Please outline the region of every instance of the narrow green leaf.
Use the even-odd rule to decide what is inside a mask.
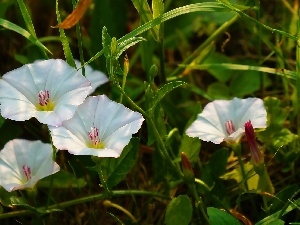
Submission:
[[[176,198],[172,199],[167,208],[165,218],[166,225],[188,225],[191,219],[192,214],[192,210],[193,210],[191,201],[188,196],[184,195],[181,195]]]
[[[223,63],[214,63],[212,64],[206,64],[190,66],[188,65],[180,65],[182,66],[190,69],[207,70],[213,69],[228,70],[233,70],[248,71],[250,70],[255,71],[268,73],[282,76],[286,77],[290,79],[296,79],[296,73],[293,71],[288,70],[284,69],[280,69],[265,67],[258,66],[244,65],[239,64]]]
[[[76,68],[75,60],[74,59],[71,50],[69,46],[69,43],[64,31],[64,29],[60,28],[59,27],[60,36],[64,52],[65,57],[68,64],[75,68]],[[61,23],[60,14],[59,15],[58,4],[58,0],[56,0],[56,12],[58,24]]]
[[[136,160],[137,152],[139,143],[139,139],[137,138],[132,138],[130,142],[124,149],[120,157],[118,158],[94,158],[94,160],[97,164],[96,169],[101,170],[99,175],[103,176],[103,178],[105,181],[108,189],[110,190],[125,178],[128,172],[130,171],[134,164]]]
[[[27,29],[32,36],[36,38],[37,37],[34,29],[33,23],[31,19],[31,17],[23,0],[17,0],[18,4],[22,14],[24,21],[26,25]]]
[[[172,81],[166,84],[158,90],[158,91],[153,98],[152,108],[153,108],[161,101],[164,96],[176,88],[181,86],[187,83],[184,82],[182,81]]]
[[[16,32],[23,36],[38,47],[43,51],[46,51],[52,54],[50,50],[45,47],[41,42],[27,31],[15,24],[8,21],[4,19],[0,18],[0,26],[1,26],[5,28]]]
[[[162,0],[153,0],[152,3],[153,19],[158,18],[162,16],[164,12],[164,4]],[[160,25],[158,25],[153,28],[153,32],[155,33],[154,38],[154,40],[159,41],[160,35],[161,37],[160,30]]]
[[[111,57],[111,44],[112,40],[110,36],[107,31],[107,28],[104,26],[102,30],[102,44],[103,48],[104,56],[107,58]]]
[[[143,24],[153,19],[152,13],[150,7],[147,1],[148,0],[132,0],[132,2],[134,6],[137,10],[141,18]]]
[[[228,9],[221,4],[220,3],[212,2],[207,2],[203,3],[200,3],[192,4],[181,7],[171,10],[168,12],[140,26],[131,32],[127,34],[119,39],[118,38],[118,43],[121,43],[146,31],[160,24],[161,23],[181,15],[186,14],[193,12],[199,12],[203,11],[210,12],[221,12],[228,11]],[[87,62],[89,63],[96,59],[101,55],[103,50],[101,50],[93,57]],[[136,0],[134,1],[138,1],[140,0]]]
[[[164,4],[162,0],[153,0],[152,3],[153,19],[154,19],[160,16],[164,13]]]
[[[154,19],[148,22],[129,33],[124,36],[118,40],[118,42],[122,42],[127,39],[134,37],[152,28],[161,23],[171,19],[180,15],[187,14],[193,12],[199,12],[203,11],[210,12],[220,12],[229,11],[222,4],[214,2],[207,2],[203,3],[200,3],[192,4],[177,8],[165,13],[161,16]]]
[[[282,216],[288,213],[299,206],[300,202],[300,199],[298,199],[293,202],[290,203],[287,207],[280,210],[275,213],[272,214],[266,217],[260,221],[255,224],[256,225],[283,225],[284,223],[280,222],[283,220],[280,220],[280,216]],[[284,210],[284,212],[281,212],[281,210]]]
[[[216,208],[210,207],[209,208],[208,206],[207,211],[209,218],[209,220],[211,225],[241,225],[241,223],[231,215],[224,211]]]
[[[119,43],[117,48],[117,52],[115,56],[116,59],[118,59],[122,53],[128,49],[129,47],[133,46],[139,42],[141,41],[145,41],[147,40],[141,37],[134,37],[129,39],[128,39],[123,42],[121,42]]]

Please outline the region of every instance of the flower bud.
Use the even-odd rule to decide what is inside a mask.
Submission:
[[[184,176],[184,177],[186,181],[186,182],[190,183],[194,182],[195,179],[194,174],[191,163],[190,162],[187,156],[183,151],[181,154],[181,157],[182,168]]]
[[[245,130],[245,134],[250,148],[252,163],[253,161],[254,166],[258,167],[264,163],[264,159],[262,154],[257,143],[255,136],[254,130],[250,120],[244,124]]]

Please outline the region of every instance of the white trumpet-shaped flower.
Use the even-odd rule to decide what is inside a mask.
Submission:
[[[90,94],[92,94],[96,89],[96,88],[109,81],[108,77],[102,72],[97,70],[94,70],[91,66],[87,65],[84,66],[85,70],[85,75],[87,79],[91,82],[92,89],[90,90]],[[75,59],[76,66],[77,68],[81,68],[81,64],[80,61],[76,60]],[[80,69],[79,72],[82,73],[82,69]]]
[[[58,172],[60,168],[58,164],[54,162],[52,158],[53,154],[52,145],[43,143],[40,141],[31,141],[19,139],[15,139],[8,142],[0,152],[0,185],[9,192],[20,189],[31,188],[41,179],[54,173]]]
[[[71,118],[74,114],[77,108],[84,100],[91,90],[90,82],[73,68],[64,61],[59,59],[50,59],[48,60],[40,61],[25,65],[19,68],[5,74],[0,81],[0,103],[1,115],[6,118],[18,121],[23,121],[34,117],[39,121],[44,124],[55,126],[60,126],[63,121]]]
[[[251,98],[243,99],[235,98],[231,100],[216,100],[207,104],[203,110],[198,116],[197,118],[186,131],[186,134],[191,137],[197,137],[202,140],[206,141],[210,141],[216,144],[219,144],[224,141],[233,142],[238,142],[243,135],[245,131],[244,125],[247,121],[251,120],[253,128],[266,128],[267,117],[267,113],[262,99],[257,98]]]
[[[53,143],[59,150],[68,150],[71,154],[78,155],[91,155],[101,157],[119,157],[123,149],[129,142],[133,134],[137,132],[140,128],[144,119],[140,113],[132,111],[123,105],[110,100],[104,94],[99,96],[93,96],[89,97],[80,105],[72,118],[66,121],[64,121],[61,127],[49,127],[52,137]]]

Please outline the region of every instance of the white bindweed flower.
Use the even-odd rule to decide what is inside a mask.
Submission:
[[[54,173],[58,172],[60,168],[58,164],[54,162],[52,158],[53,154],[52,145],[43,143],[40,141],[31,141],[19,139],[15,139],[8,142],[0,152],[0,185],[9,192],[20,189],[31,188],[41,179]]]
[[[140,113],[132,111],[123,105],[110,100],[104,94],[99,96],[93,96],[89,97],[80,105],[72,118],[66,121],[64,121],[61,127],[54,127],[48,126],[51,132],[53,143],[57,149],[64,150],[68,150],[71,154],[78,155],[91,155],[101,157],[119,157],[123,149],[129,142],[133,134],[137,132],[140,128],[144,119]]]
[[[247,121],[251,120],[253,128],[266,128],[267,117],[267,113],[262,99],[256,98],[251,98],[243,99],[235,98],[231,100],[216,100],[212,102],[207,104],[203,110],[198,116],[197,120],[192,123],[190,127],[186,130],[186,134],[191,137],[197,137],[202,140],[206,141],[210,141],[216,144],[219,144],[224,141],[233,142],[238,142],[243,135],[245,131],[244,125]]]
[[[87,79],[91,82],[92,89],[90,92],[91,95],[96,89],[96,88],[109,81],[108,77],[102,72],[101,71],[93,70],[93,68],[91,66],[87,65],[84,66],[85,70],[85,75]],[[76,66],[77,68],[81,68],[81,64],[80,61],[76,60],[75,59]],[[82,73],[82,69],[80,69],[79,72]]]
[[[31,64],[27,64],[19,68],[5,74],[0,81],[0,93],[1,113],[4,118],[6,118],[18,121],[23,121],[34,117],[39,121],[44,124],[55,126],[60,126],[63,121],[71,118],[74,114],[77,108],[84,100],[91,90],[90,82],[73,68],[64,61],[59,59],[52,59],[48,60],[40,61]]]

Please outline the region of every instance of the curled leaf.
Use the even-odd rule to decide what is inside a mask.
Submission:
[[[52,28],[57,28],[68,29],[72,27],[78,23],[78,22],[83,16],[90,5],[92,1],[93,0],[79,0],[79,2],[77,6],[69,16],[62,22],[55,26],[52,26]]]

